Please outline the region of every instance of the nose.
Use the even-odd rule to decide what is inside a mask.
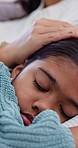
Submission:
[[[32,106],[33,111],[35,116],[39,114],[41,112],[47,109],[51,109],[51,104],[47,101],[43,101],[39,100],[35,102],[34,102]]]

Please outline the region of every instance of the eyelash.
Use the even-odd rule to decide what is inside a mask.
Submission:
[[[33,81],[36,88],[40,91],[44,93],[48,92],[48,90],[43,88],[43,87],[40,86],[36,80],[36,79]],[[61,105],[60,104],[60,108],[62,115],[66,118],[70,119],[73,118],[69,116],[65,114],[65,113]]]
[[[38,90],[44,93],[48,92],[48,90],[43,88],[43,87],[40,86],[36,80],[32,81],[34,82],[34,84]]]
[[[65,114],[65,113],[61,105],[60,106],[60,110],[62,114],[65,118],[71,119],[72,117],[69,116]]]

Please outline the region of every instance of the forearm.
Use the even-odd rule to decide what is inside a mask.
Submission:
[[[77,148],[78,148],[78,126],[76,127],[74,127],[70,128],[71,131],[75,141],[76,147]]]
[[[18,64],[22,64],[26,59],[27,58],[33,53],[35,52],[35,48],[37,51],[38,47],[38,44],[37,47],[33,44],[35,44],[35,41],[33,41],[32,37],[34,33],[32,33],[33,27],[35,27],[33,24],[26,32],[23,36],[19,38],[15,41],[11,43],[6,43],[6,42],[1,44],[0,49],[0,61],[4,62],[7,66],[11,68],[12,67]]]
[[[10,68],[16,65],[21,64],[23,63],[26,58],[28,58],[29,55],[32,54],[32,49],[31,51],[32,47],[31,49],[28,41],[28,43],[19,40],[13,43],[8,44],[1,48],[0,49],[0,61],[1,61]]]
[[[19,42],[10,43],[10,44],[5,45],[5,46],[0,48],[0,61],[1,61],[5,63],[5,65],[7,65],[10,68],[19,63],[17,63],[18,60],[17,59],[18,59],[18,54],[20,54],[20,56],[23,56],[21,54],[22,49],[24,48],[22,47],[23,46],[22,43],[19,44]],[[19,58],[19,61],[21,62]],[[17,54],[17,53],[19,53]]]
[[[0,61],[2,61],[9,67],[11,67],[18,64],[22,64],[28,57],[39,49],[43,47],[43,46],[48,44],[52,42],[58,41],[62,39],[73,37],[78,37],[78,29],[75,27],[65,22],[53,20],[45,19],[41,19],[31,26],[21,38],[15,41],[14,42],[0,48]]]
[[[5,66],[6,64],[9,68],[12,67],[15,63],[15,59],[14,52],[15,48],[14,51],[12,45],[7,43],[8,44],[3,45],[5,46],[1,45],[0,50],[0,62],[1,60],[4,64],[5,62]]]

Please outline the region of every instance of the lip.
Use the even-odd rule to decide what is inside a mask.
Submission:
[[[21,116],[23,120],[24,124],[24,125],[29,126],[32,122],[34,119],[34,115],[30,114],[32,113],[27,112],[25,113],[21,112]]]

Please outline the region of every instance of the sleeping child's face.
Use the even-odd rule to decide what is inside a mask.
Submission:
[[[60,118],[61,122],[63,122],[71,118],[77,114],[78,114],[78,68],[71,60],[65,61],[65,59],[61,57],[61,58],[59,57],[55,59],[53,57],[49,57],[44,60],[37,60],[31,63],[26,67],[25,67],[19,75],[18,74],[20,71],[22,67],[21,65],[15,68],[12,73],[12,77],[15,78],[13,82],[13,83],[15,90],[16,96],[18,97],[18,101],[20,108],[22,117],[26,125],[32,124],[31,123],[34,117],[44,110],[49,109],[53,110],[57,112]],[[18,75],[17,77],[15,76]]]

